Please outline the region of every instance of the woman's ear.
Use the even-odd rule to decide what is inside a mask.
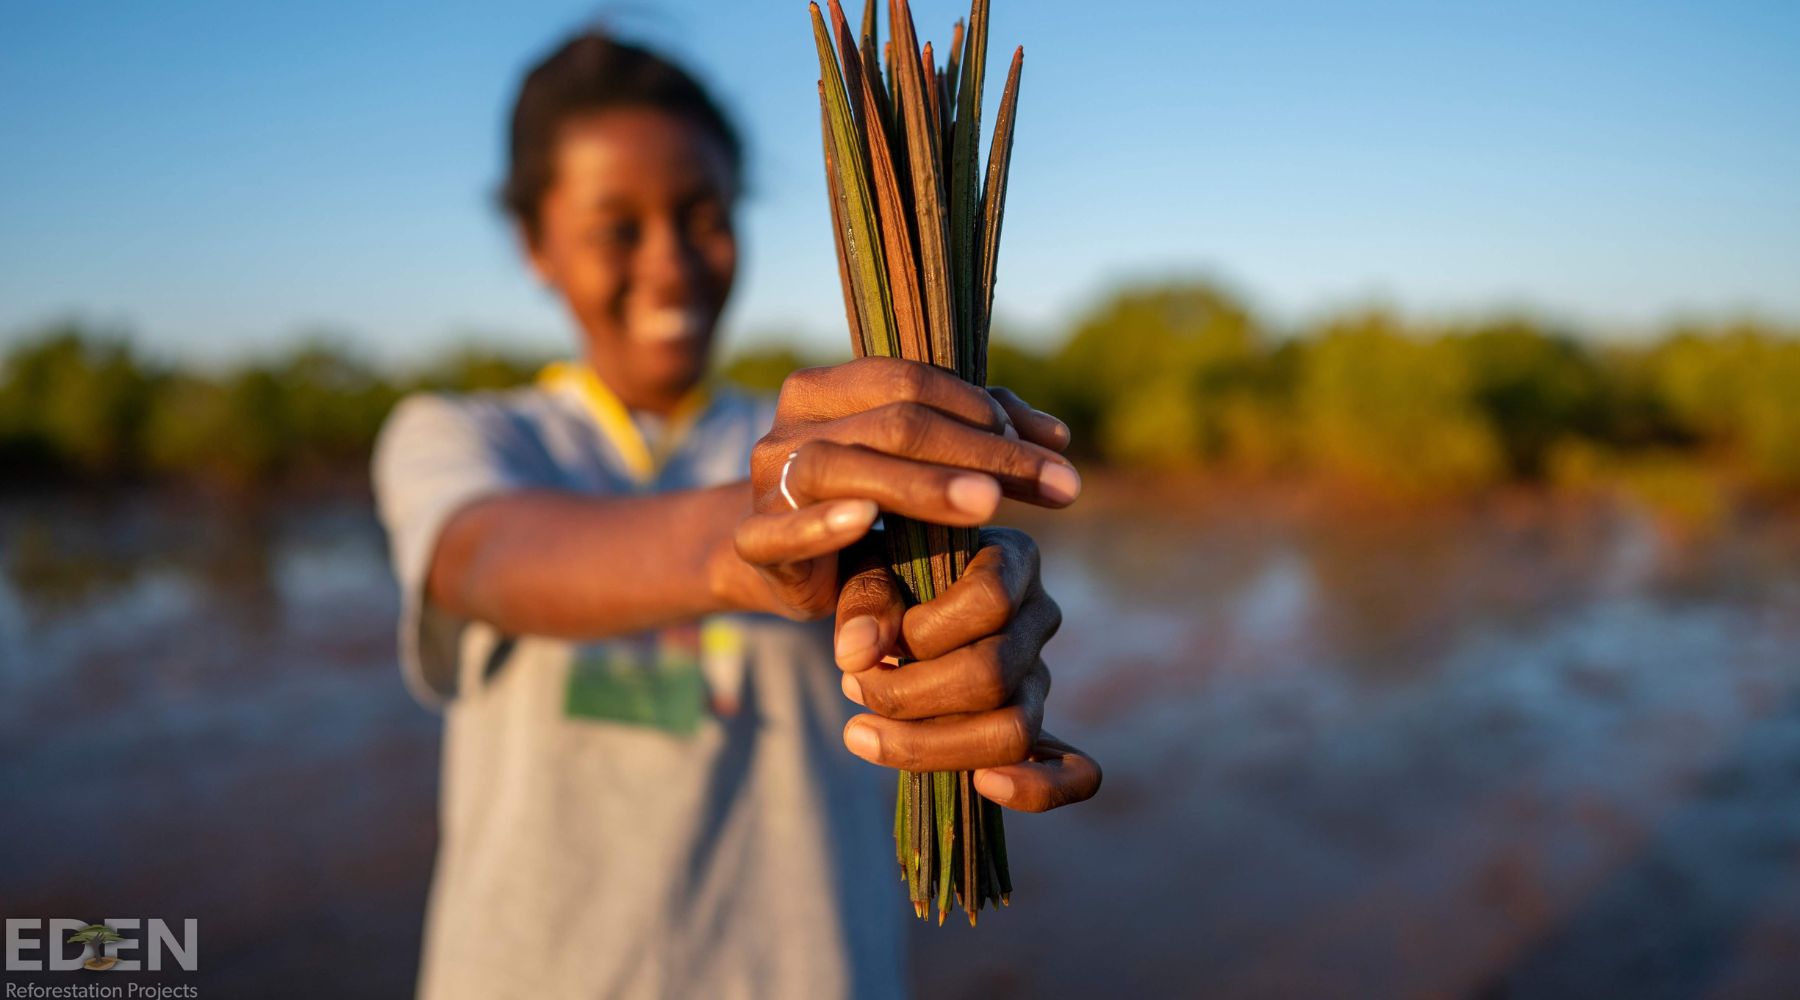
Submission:
[[[555,269],[549,256],[545,251],[540,234],[534,234],[529,227],[521,223],[514,223],[514,236],[521,252],[542,286],[553,289],[559,287]]]

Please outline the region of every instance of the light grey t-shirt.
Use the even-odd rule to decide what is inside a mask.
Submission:
[[[603,426],[583,388],[566,379],[501,393],[412,396],[398,405],[379,437],[373,464],[375,489],[404,598],[400,642],[405,679],[418,698],[445,711],[439,848],[428,911],[419,995],[426,998],[697,997],[882,997],[903,995],[902,899],[892,859],[890,774],[853,759],[839,744],[848,711],[830,655],[828,627],[753,615],[722,616],[653,633],[588,644],[502,633],[482,622],[457,619],[425,599],[424,581],[438,534],[451,513],[477,498],[529,487],[608,495],[709,486],[745,477],[750,449],[772,419],[768,403],[737,394],[717,394],[649,476],[641,464],[644,438],[655,448],[658,429],[639,416],[637,457]],[[600,562],[592,572],[631,575],[635,567]]]

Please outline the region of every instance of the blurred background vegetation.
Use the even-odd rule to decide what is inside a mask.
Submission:
[[[993,348],[992,379],[1069,422],[1083,458],[1121,469],[1323,481],[1349,490],[1407,500],[1454,498],[1513,483],[1565,488],[1623,487],[1677,514],[1708,519],[1726,496],[1800,497],[1800,330],[1753,321],[1677,324],[1648,339],[1611,343],[1516,316],[1466,323],[1427,323],[1376,308],[1340,313],[1295,330],[1275,330],[1227,292],[1195,280],[1121,286],[1040,348],[1002,340]],[[0,460],[11,483],[178,481],[247,490],[309,477],[358,476],[386,412],[407,391],[495,389],[527,381],[544,359],[468,346],[419,371],[385,372],[344,341],[311,340],[280,357],[207,372],[142,357],[123,336],[64,324],[17,339],[0,368]],[[839,360],[766,344],[730,356],[719,376],[754,389],[771,390],[795,367]]]

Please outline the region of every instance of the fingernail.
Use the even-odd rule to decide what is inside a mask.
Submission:
[[[1008,439],[1016,441],[1021,438],[1014,424],[1008,419],[1003,428],[1003,436]]]
[[[879,625],[872,616],[863,615],[850,619],[840,628],[834,644],[835,657],[840,667],[847,669],[860,669],[864,666],[863,661],[879,640]]]
[[[977,776],[978,789],[984,797],[995,801],[1012,799],[1015,789],[1015,784],[1009,776],[998,772],[988,771]]]
[[[1046,463],[1039,474],[1039,490],[1041,495],[1055,503],[1067,504],[1073,502],[1081,492],[1082,486],[1080,476],[1072,467],[1056,463]]]
[[[949,502],[960,511],[975,516],[985,518],[993,513],[1000,499],[1000,491],[997,481],[985,475],[959,475],[951,480],[947,490]]]
[[[1052,422],[1058,435],[1064,442],[1068,442],[1072,435],[1070,429],[1066,423],[1050,414],[1046,413],[1042,411],[1034,410],[1037,415]]]
[[[834,531],[845,531],[868,527],[873,521],[878,511],[877,505],[871,500],[849,500],[837,503],[826,517],[826,524]]]
[[[880,737],[871,725],[858,722],[849,726],[845,732],[844,739],[847,748],[858,757],[873,762],[877,761],[880,751]]]
[[[841,688],[846,698],[860,706],[865,705],[861,691],[860,683],[854,675],[846,674],[842,676]]]

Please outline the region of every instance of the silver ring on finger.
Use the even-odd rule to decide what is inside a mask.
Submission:
[[[793,510],[799,510],[801,505],[797,502],[790,490],[788,483],[788,478],[791,467],[798,455],[798,450],[789,453],[781,469],[779,479],[779,487],[780,493]]]

